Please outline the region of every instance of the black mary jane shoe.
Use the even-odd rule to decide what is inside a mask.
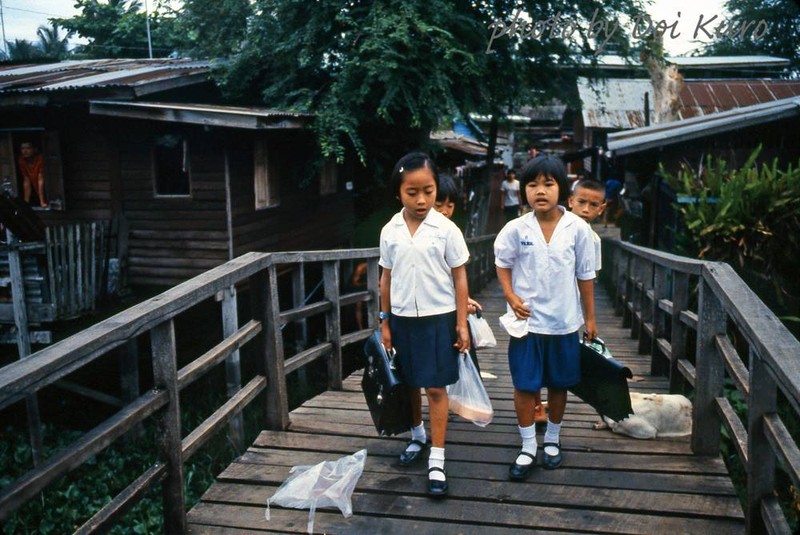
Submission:
[[[561,465],[562,461],[561,446],[560,442],[547,442],[543,444],[543,467],[547,469],[556,469]],[[549,455],[546,450],[547,447],[554,447],[558,449],[558,453],[554,455]]]
[[[449,490],[449,486],[447,481],[434,480],[429,478],[427,492],[430,497],[439,498],[446,496]],[[438,467],[432,467],[427,470],[429,474],[434,471],[438,471],[446,475],[445,470]]]
[[[421,457],[423,452],[427,449],[428,445],[415,439],[412,439],[407,443],[406,448],[399,456],[399,464],[404,467],[412,464]],[[408,447],[412,445],[417,445],[420,449],[416,451],[408,451]]]
[[[536,464],[536,457],[525,451],[520,451],[517,456],[521,455],[529,457],[532,461],[530,464],[525,465],[517,464],[515,457],[515,462],[510,465],[509,472],[509,479],[512,481],[525,481],[531,474]]]

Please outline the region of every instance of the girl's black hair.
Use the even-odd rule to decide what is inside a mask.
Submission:
[[[454,179],[449,175],[443,174],[439,177],[439,181],[437,189],[436,202],[442,202],[446,199],[452,202],[458,202],[460,195],[459,189]]]
[[[553,178],[557,182],[559,189],[558,203],[562,205],[566,205],[570,192],[566,169],[564,164],[561,159],[553,156],[541,156],[529,161],[522,169],[519,178],[521,195],[528,197],[523,193],[528,183],[533,181],[540,175]]]
[[[400,189],[405,173],[411,171],[423,168],[427,168],[431,170],[438,190],[439,186],[439,179],[437,167],[433,161],[427,154],[420,152],[411,152],[400,158],[394,168],[390,180],[390,190],[395,197],[399,197]]]

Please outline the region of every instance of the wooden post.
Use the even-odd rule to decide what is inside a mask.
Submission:
[[[231,286],[223,290],[222,309],[222,321],[223,337],[226,338],[235,334],[239,327],[238,322],[237,299],[235,286]],[[241,388],[241,376],[240,353],[238,349],[228,356],[225,361],[225,371],[227,395],[229,399],[236,395]],[[241,412],[232,416],[228,424],[229,436],[237,454],[242,454],[246,447],[245,443],[243,417]]]
[[[653,276],[653,300],[650,315],[653,326],[653,334],[650,345],[651,361],[651,374],[660,376],[669,371],[669,366],[665,366],[665,362],[669,360],[669,355],[661,355],[658,348],[658,340],[665,337],[666,329],[665,313],[658,307],[661,300],[667,297],[668,293],[668,270],[664,266],[655,265]]]
[[[705,279],[708,268],[704,268],[701,277],[699,297],[696,357],[696,374],[693,416],[692,449],[695,454],[706,455],[719,455],[721,419],[717,412],[715,398],[722,395],[725,365],[715,346],[714,337],[719,334],[725,334],[727,319],[724,309]]]
[[[673,270],[671,300],[672,304],[671,327],[671,348],[669,376],[670,380],[670,392],[678,392],[683,390],[684,381],[681,374],[678,370],[678,360],[686,358],[687,326],[680,320],[681,312],[688,308],[689,296],[689,274]]]
[[[769,368],[751,347],[749,352],[750,386],[748,400],[747,423],[748,427],[747,490],[745,510],[747,533],[758,533],[765,532],[763,519],[761,513],[761,504],[763,499],[773,495],[775,484],[775,457],[764,431],[764,415],[777,412],[777,384]]]
[[[306,290],[305,281],[305,271],[303,262],[299,262],[292,272],[292,284],[293,306],[298,307],[302,306],[305,302],[305,294]],[[303,318],[296,322],[296,333],[297,343],[295,347],[295,352],[301,352],[307,348],[308,338],[308,332],[307,319]],[[297,370],[299,384],[308,386],[307,371],[304,365]]]
[[[119,370],[120,370],[120,381],[121,399],[124,404],[129,404],[139,397],[140,393],[140,387],[138,361],[138,346],[136,338],[132,338],[117,349]],[[144,428],[142,424],[138,424],[133,428],[133,433],[140,437],[144,434]]]
[[[15,324],[17,332],[18,359],[27,358],[31,353],[31,341],[28,323],[27,307],[24,284],[24,275],[21,255],[18,247],[19,243],[12,232],[6,228],[6,239],[8,247],[8,259],[11,282],[12,302]],[[42,462],[42,440],[40,414],[38,404],[38,399],[35,393],[26,397],[26,409],[33,462],[35,467]]]
[[[630,291],[627,295],[628,300],[631,304],[630,313],[630,337],[633,339],[638,339],[640,335],[641,321],[641,300],[639,286],[639,282],[641,282],[641,264],[645,260],[637,255],[633,255],[629,264]],[[639,311],[639,320],[636,316]]]
[[[267,386],[264,399],[265,405],[266,428],[272,430],[286,430],[290,423],[288,412],[288,399],[284,366],[283,341],[279,326],[279,308],[277,282],[277,274],[274,264],[248,279],[251,295],[252,317],[261,323],[261,332],[252,343],[256,350],[256,358],[260,365],[261,372],[266,376]]]
[[[622,284],[623,290],[621,295],[622,305],[622,328],[630,328],[632,323],[631,319],[632,313],[628,306],[628,301],[632,301],[632,280],[631,271],[634,265],[633,255],[626,252],[623,253],[624,258],[621,264],[622,270],[622,275],[623,279]]]
[[[183,481],[182,444],[179,394],[177,380],[176,350],[173,320],[168,320],[154,327],[150,332],[154,382],[154,389],[167,391],[169,401],[158,420],[158,441],[160,457],[167,465],[165,479],[162,485],[162,492],[164,508],[164,532],[169,533],[186,533],[185,501]]]
[[[645,324],[653,322],[653,310],[648,293],[653,287],[654,263],[648,259],[642,258],[639,264],[639,273],[638,277],[643,285],[639,295],[639,303],[638,307],[640,320],[639,325],[638,350],[638,354],[646,354],[651,351],[651,347],[653,340],[648,332]],[[652,364],[653,354],[651,354],[651,368]]]
[[[342,374],[341,327],[341,309],[339,301],[339,261],[323,262],[324,297],[332,304],[332,308],[326,314],[327,339],[333,345],[328,362],[328,388],[338,390],[342,389]]]
[[[378,258],[372,258],[368,260],[367,275],[367,286],[373,298],[367,303],[367,327],[373,330],[379,328],[378,316],[380,311],[380,298],[379,275],[379,269]]]

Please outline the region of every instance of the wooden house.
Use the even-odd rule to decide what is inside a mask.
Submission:
[[[12,195],[24,198],[21,145],[29,142],[43,157],[45,178],[44,201],[40,203],[35,187],[28,200],[51,234],[58,236],[63,225],[95,223],[103,234],[104,257],[118,257],[128,282],[134,285],[174,285],[247,251],[328,249],[348,245],[353,227],[352,200],[344,169],[332,161],[322,161],[308,128],[312,116],[267,109],[224,105],[210,76],[210,63],[177,59],[137,60],[87,60],[31,65],[0,66],[0,178]]]

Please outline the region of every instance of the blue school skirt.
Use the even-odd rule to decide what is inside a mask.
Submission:
[[[580,358],[580,342],[578,331],[564,335],[547,335],[530,333],[524,338],[510,338],[508,356],[513,385],[517,390],[535,392],[543,387],[561,388],[565,389],[573,386],[581,381]]]
[[[456,312],[420,317],[405,317],[392,314],[389,319],[393,346],[397,353],[396,360],[399,374],[405,384],[413,388],[440,387],[455,383],[458,379],[458,351],[453,345],[456,340],[455,330],[456,320]]]

